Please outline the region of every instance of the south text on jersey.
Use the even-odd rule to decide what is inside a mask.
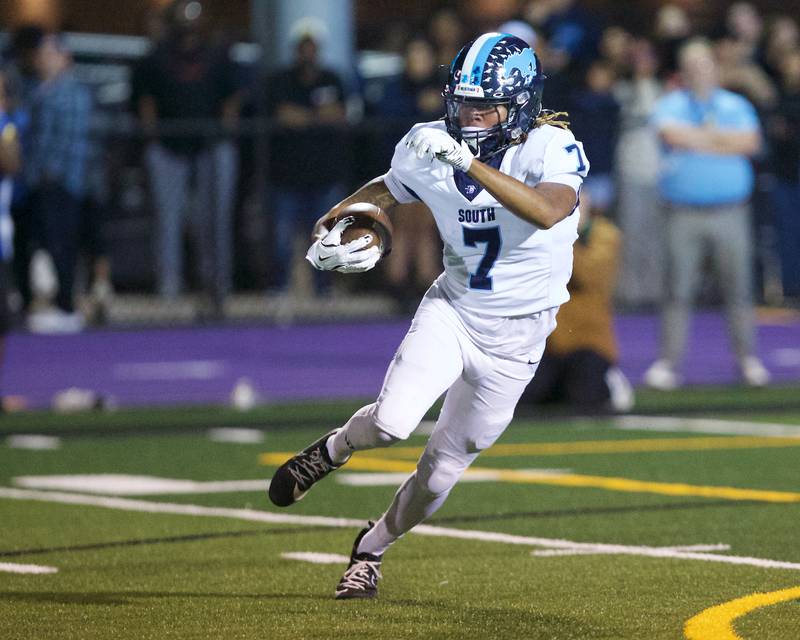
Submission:
[[[484,207],[486,208],[474,209],[458,209],[458,222],[477,223],[488,222],[495,221],[495,207]]]

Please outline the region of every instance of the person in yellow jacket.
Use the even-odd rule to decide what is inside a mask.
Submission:
[[[631,385],[617,366],[618,348],[613,326],[613,295],[616,283],[622,241],[619,229],[606,217],[591,214],[589,195],[584,189],[581,194],[581,217],[578,240],[573,247],[574,254],[573,271],[568,287],[571,299],[561,307],[557,316],[557,327],[548,340],[545,352],[536,375],[522,396],[519,404],[567,403],[581,412],[627,411],[632,408],[634,400]]]

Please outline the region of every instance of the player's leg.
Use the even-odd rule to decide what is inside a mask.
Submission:
[[[421,305],[409,331],[397,352],[387,372],[380,395],[375,403],[363,407],[341,428],[326,435],[284,463],[274,474],[269,491],[270,498],[277,506],[287,506],[302,498],[312,485],[346,462],[354,451],[388,446],[408,437],[434,402],[453,382],[460,374],[463,368],[460,345],[457,335],[459,328],[450,307],[438,298],[426,298]]]
[[[562,401],[564,393],[563,377],[566,371],[567,360],[564,356],[547,353],[542,357],[535,376],[524,391],[519,401],[520,405],[530,407]]]
[[[387,511],[376,524],[362,531],[356,539],[349,566],[336,589],[336,599],[372,597],[376,595],[382,555],[390,545],[405,533],[434,513],[444,502],[461,475],[481,451],[492,445],[510,423],[518,400],[531,379],[542,356],[546,338],[555,326],[555,308],[530,318],[500,321],[491,326],[488,333],[482,328],[471,327],[470,334],[460,334],[465,370],[449,389],[437,424],[413,474],[400,487]],[[487,352],[484,340],[491,335],[492,353]]]
[[[445,501],[451,490],[463,473],[482,450],[489,447],[500,436],[512,419],[515,405],[533,373],[533,367],[521,362],[513,367],[518,370],[509,375],[507,371],[490,375],[477,382],[470,382],[463,376],[454,383],[447,394],[443,408],[435,429],[418,463],[417,468],[398,490],[388,510],[378,521],[360,532],[354,543],[349,566],[336,588],[336,599],[369,598],[377,595],[377,582],[384,553],[390,545],[415,526],[431,516]]]
[[[460,477],[481,451],[491,446],[510,423],[518,400],[533,375],[535,367],[524,362],[506,363],[498,366],[498,370],[476,381],[470,381],[463,377],[459,378],[448,391],[439,419],[414,473],[401,486],[388,510],[362,540],[358,551],[380,556],[391,544],[417,524],[428,518],[441,506]]]

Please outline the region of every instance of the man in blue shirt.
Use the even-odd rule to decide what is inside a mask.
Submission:
[[[91,94],[77,79],[72,70],[72,58],[62,38],[57,35],[47,35],[41,42],[35,55],[35,66],[40,82],[32,98],[30,142],[26,150],[24,169],[26,184],[30,189],[34,220],[34,233],[41,245],[51,255],[58,277],[57,309],[51,312],[38,312],[29,316],[29,326],[36,331],[68,332],[80,330],[83,325],[82,316],[74,310],[73,287],[78,257],[80,227],[82,218],[81,201],[85,193],[90,121],[92,106]]]
[[[749,386],[764,386],[770,375],[753,353],[755,323],[752,298],[752,241],[749,201],[755,179],[749,158],[759,150],[761,142],[759,123],[754,109],[745,98],[720,88],[717,79],[717,67],[711,47],[706,41],[698,39],[688,42],[679,53],[679,63],[685,87],[665,95],[656,105],[653,121],[662,142],[662,153],[659,186],[667,217],[668,273],[667,297],[662,318],[662,355],[645,373],[645,382],[654,388],[671,389],[681,384],[678,369],[685,346],[689,315],[695,289],[700,280],[706,249],[710,250],[722,286],[726,312],[742,379]]]

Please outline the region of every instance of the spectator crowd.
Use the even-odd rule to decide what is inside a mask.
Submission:
[[[724,298],[728,287],[736,288],[737,301],[728,304],[741,361],[751,356],[753,273],[756,246],[773,247],[783,303],[800,305],[800,32],[795,15],[765,15],[751,2],[736,2],[711,31],[700,32],[681,5],[663,4],[646,32],[606,23],[575,0],[524,0],[514,21],[490,27],[519,35],[535,48],[549,77],[543,100],[546,108],[569,113],[575,136],[582,141],[593,167],[584,187],[593,215],[614,221],[620,232],[616,301],[627,308],[655,310],[666,304],[665,326],[679,327],[660,363],[676,383],[684,320],[695,295]],[[229,42],[209,37],[200,2],[174,1],[151,29],[152,51],[133,68],[129,113],[140,131],[139,160],[147,175],[152,215],[153,292],[170,301],[194,286],[218,312],[235,283],[242,191],[260,185],[266,267],[258,283],[272,296],[292,295],[296,245],[305,241],[311,222],[375,166],[388,166],[394,144],[411,123],[442,117],[441,89],[449,61],[473,31],[456,9],[439,10],[422,26],[392,21],[376,41],[403,63],[399,73],[379,79],[347,78],[321,63],[326,34],[308,25],[292,33],[293,60],[286,68],[268,69],[269,78],[244,71],[231,61]],[[0,74],[0,135],[20,141],[20,162],[0,163],[0,225],[3,260],[9,264],[7,292],[13,292],[17,313],[33,331],[76,331],[84,325],[86,306],[77,306],[79,290],[100,306],[110,299],[113,256],[103,244],[103,212],[92,192],[92,162],[103,142],[90,127],[98,111],[87,88],[77,79],[65,38],[28,25],[13,33]],[[686,46],[709,54],[696,64],[713,66],[714,87],[741,97],[753,110],[748,126],[758,140],[754,148],[740,149],[739,177],[756,186],[735,194],[722,194],[711,205],[742,204],[739,220],[744,246],[734,250],[748,273],[736,275],[701,243],[679,291],[664,284],[674,277],[675,239],[671,248],[668,231],[679,215],[661,205],[707,206],[669,190],[666,163],[686,162],[687,153],[730,153],[717,147],[692,150],[665,133],[665,97],[687,88]],[[397,223],[394,253],[368,283],[391,293],[402,309],[410,306],[440,269],[440,249],[432,219],[423,207]],[[687,126],[725,128],[725,118],[689,92]],[[242,122],[260,120],[269,133],[263,164],[253,161]],[[332,282],[317,274],[312,282],[315,296],[331,295]],[[13,253],[10,247],[9,219],[14,221]],[[194,242],[186,255],[185,230]],[[759,268],[759,277],[776,277]]]

